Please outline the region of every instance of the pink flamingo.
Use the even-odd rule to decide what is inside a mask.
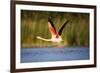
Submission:
[[[57,43],[61,43],[59,42],[63,41],[61,37],[61,34],[65,26],[69,21],[66,21],[61,27],[57,33],[53,23],[51,19],[49,17],[48,22],[48,26],[51,33],[51,37],[52,35],[51,39],[46,39],[39,36],[36,37],[36,38],[41,40],[54,42]]]

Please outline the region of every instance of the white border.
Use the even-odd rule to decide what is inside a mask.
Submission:
[[[62,66],[67,66],[82,65],[93,64],[94,62],[94,35],[93,37],[94,33],[94,10],[92,9],[78,8],[63,7],[57,7],[47,6],[43,6],[29,5],[22,5],[18,4],[20,5],[16,5],[16,14],[15,12],[16,18],[16,23],[15,21],[16,25],[16,69],[20,69],[23,68],[21,69],[26,68],[34,68],[47,67]],[[66,12],[77,12],[86,13],[90,13],[90,21],[89,19],[90,25],[90,31],[89,29],[90,33],[91,36],[90,37],[90,60],[86,60],[72,61],[66,61],[52,62],[44,62],[40,63],[42,62],[34,63],[20,63],[20,20],[21,22],[20,15],[21,17],[20,13],[21,15],[20,11],[21,9],[30,10],[34,10],[47,11],[51,11]]]

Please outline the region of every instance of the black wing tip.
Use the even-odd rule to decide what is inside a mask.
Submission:
[[[50,17],[49,19],[48,17],[48,21],[51,21]]]
[[[48,20],[48,22],[52,23],[50,24],[53,25],[52,17],[49,17]]]
[[[67,24],[69,21],[70,20],[66,20],[65,24]]]
[[[48,17],[48,21],[52,20],[51,19],[51,17]]]
[[[66,20],[66,21],[62,26],[59,31],[58,34],[61,35],[63,30],[65,26],[69,21],[70,20]]]

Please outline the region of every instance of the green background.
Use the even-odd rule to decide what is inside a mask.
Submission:
[[[65,21],[69,20],[69,22],[65,27],[63,31],[61,36],[64,41],[64,42],[60,44],[66,46],[72,46],[70,47],[74,46],[81,47],[79,46],[83,47],[87,46],[88,48],[89,44],[89,13],[82,13],[66,12],[59,12],[43,11],[39,11],[25,10],[21,10],[21,45],[22,49],[24,47],[47,47],[54,46],[54,43],[50,42],[47,42],[37,39],[36,36],[40,36],[44,38],[48,38],[47,39],[51,38],[51,34],[48,27],[48,18],[51,17],[52,17],[53,22],[54,20],[54,25],[56,29],[57,32],[61,26],[62,25],[63,25]]]

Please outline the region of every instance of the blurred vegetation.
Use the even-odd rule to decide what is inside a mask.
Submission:
[[[69,20],[69,22],[64,29],[61,36],[64,41],[62,44],[66,46],[84,46],[82,47],[87,46],[88,48],[89,44],[89,14],[87,13],[80,13],[64,12],[59,12],[43,11],[37,11],[25,10],[21,10],[21,47],[39,47],[54,46],[55,44],[50,42],[46,42],[41,40],[36,39],[36,36],[40,36],[44,38],[48,38],[47,39],[51,38],[51,35],[47,24],[48,20],[48,18],[51,16],[52,17],[54,21],[54,25],[56,29],[57,32],[63,23],[67,20]]]

